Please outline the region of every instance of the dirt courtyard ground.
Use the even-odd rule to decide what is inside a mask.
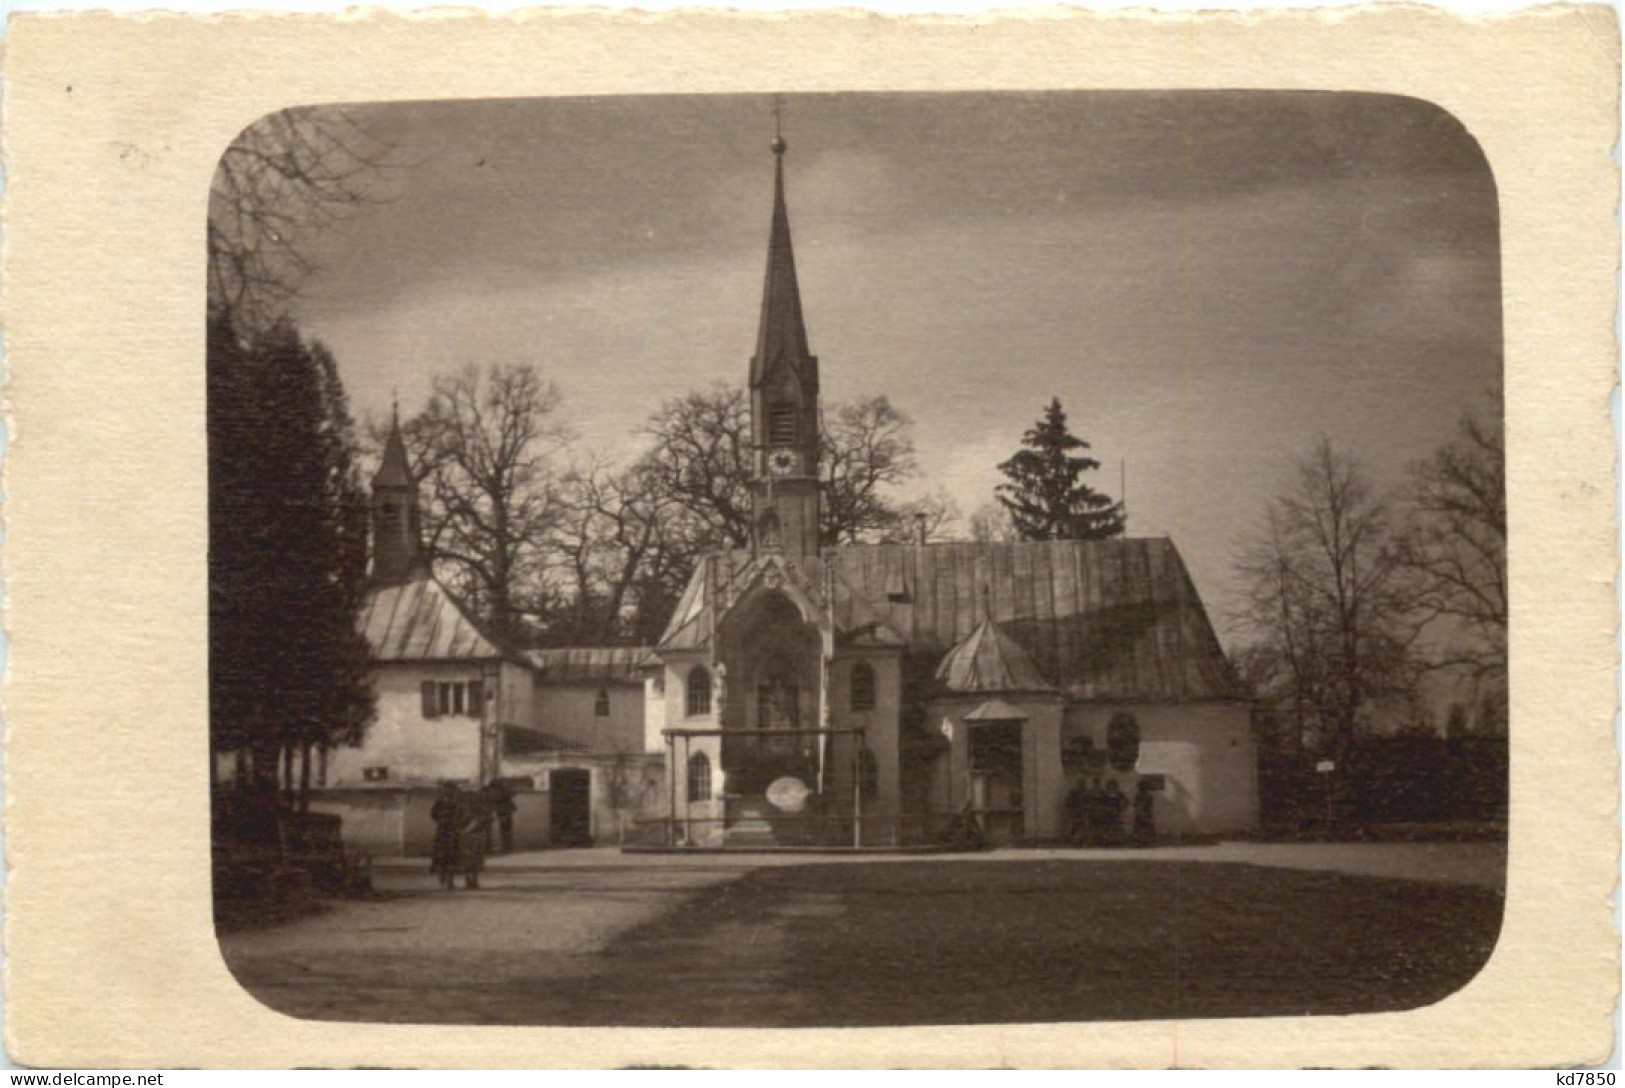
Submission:
[[[221,948],[237,978],[265,1004],[294,1016],[351,1021],[537,1024],[758,1025],[887,1024],[1325,1013],[1407,1008],[1436,1001],[1466,983],[1488,957],[1499,929],[1505,848],[1493,843],[1237,844],[1130,851],[1017,850],[930,857],[809,855],[624,855],[612,850],[555,851],[494,859],[478,891],[446,892],[435,887],[420,860],[381,865],[378,900],[342,903],[296,922],[224,935]]]

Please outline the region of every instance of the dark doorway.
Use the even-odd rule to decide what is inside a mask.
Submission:
[[[1025,830],[1022,723],[1018,721],[1000,721],[972,724],[969,733],[969,763],[972,807],[979,815],[990,840],[1003,846],[1021,840]]]
[[[590,773],[583,769],[557,769],[550,772],[549,780],[550,790],[550,840],[553,845],[564,847],[584,847],[592,844],[590,818],[591,796]]]

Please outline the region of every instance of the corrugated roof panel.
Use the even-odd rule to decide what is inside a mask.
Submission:
[[[430,576],[377,587],[369,593],[362,611],[361,628],[376,661],[485,659],[503,656],[493,642],[485,638],[457,602]]]
[[[941,658],[971,633],[990,607],[1002,630],[1019,645],[1041,676],[1079,698],[1122,699],[1241,698],[1245,693],[1225,657],[1175,547],[1164,538],[1086,542],[947,543],[920,545],[862,545],[831,549],[805,567],[804,576],[820,586],[824,561],[837,570],[837,626],[853,632],[877,621],[906,642],[910,653]],[[660,649],[691,649],[705,646],[710,624],[702,568],[691,581]],[[736,601],[758,570],[748,551],[734,551],[721,556],[719,580],[726,583],[725,600]],[[894,602],[887,591],[900,574],[908,586],[908,601]]]
[[[545,682],[568,683],[637,683],[642,681],[642,671],[652,651],[647,647],[596,647],[592,648],[565,648],[528,651],[525,656]]]

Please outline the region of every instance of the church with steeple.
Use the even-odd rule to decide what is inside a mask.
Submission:
[[[750,359],[752,546],[706,555],[695,571],[651,657],[664,698],[662,739],[670,765],[665,835],[671,845],[734,847],[903,845],[934,841],[952,821],[970,814],[993,841],[1053,841],[1067,834],[1067,796],[1081,780],[1137,800],[1164,833],[1203,835],[1252,830],[1258,824],[1256,758],[1247,693],[1224,654],[1179,554],[1168,538],[1033,542],[824,545],[820,537],[819,405],[821,378],[797,277],[786,191],[787,143],[775,135],[772,208],[756,347]]]
[[[372,484],[372,583],[360,621],[372,653],[379,713],[362,746],[324,754],[314,807],[344,815],[346,838],[379,854],[426,851],[428,801],[436,782],[510,783],[520,807],[521,848],[632,838],[669,848],[899,847],[934,842],[970,818],[994,842],[1053,842],[1069,834],[1069,796],[1083,783],[1133,799],[1162,835],[1214,835],[1252,830],[1258,824],[1256,758],[1247,693],[1225,656],[1176,547],[1166,538],[991,543],[825,544],[820,531],[820,370],[798,281],[789,210],[788,143],[775,135],[766,261],[755,347],[749,358],[751,546],[709,553],[698,563],[656,647],[532,650],[494,639],[434,576],[422,546],[418,491],[396,418]]]
[[[794,557],[812,556],[817,553],[819,536],[819,394],[818,359],[810,352],[797,279],[784,188],[784,156],[788,146],[780,135],[772,143],[775,160],[774,199],[757,345],[751,360],[748,387],[751,410],[753,476],[751,485],[756,539],[763,547],[783,549]]]

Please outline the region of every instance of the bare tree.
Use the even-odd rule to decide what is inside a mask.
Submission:
[[[550,625],[549,637],[586,644],[622,642],[638,627],[637,617],[646,604],[640,598],[651,589],[650,573],[663,567],[663,553],[677,538],[670,531],[669,518],[680,515],[673,500],[663,494],[645,464],[621,471],[594,457],[566,477],[561,490],[560,515],[553,537],[570,586],[570,601]]]
[[[710,388],[667,400],[653,415],[643,430],[653,438],[652,448],[640,467],[658,493],[685,508],[700,524],[707,539],[705,547],[747,547],[751,541],[752,511],[749,483],[751,467],[751,441],[748,399],[740,388],[720,382]]]
[[[557,418],[560,395],[532,364],[469,366],[458,374],[436,377],[428,407],[402,429],[414,450],[416,469],[428,486],[423,520],[428,553],[438,569],[486,621],[495,635],[513,643],[528,643],[549,606],[550,541],[562,515],[555,457],[568,439],[568,431]]]
[[[643,428],[655,441],[641,466],[656,493],[675,502],[696,518],[710,547],[747,547],[751,541],[751,432],[748,399],[742,389],[723,383],[667,401]],[[918,473],[907,417],[882,396],[830,406],[821,419],[821,534],[825,544],[872,540],[897,531],[902,511],[888,490]]]
[[[299,107],[267,115],[245,129],[221,156],[211,184],[207,229],[207,292],[210,317],[229,319],[240,335],[250,335],[270,326],[316,267],[309,246],[311,238],[360,206],[383,198],[383,174],[392,167],[392,148],[370,134],[344,110],[330,107]]]
[[[861,542],[896,530],[905,514],[887,494],[887,490],[918,473],[913,444],[909,434],[910,420],[881,395],[849,403],[834,405],[821,419],[820,471],[822,476],[821,535],[824,545]]]
[[[1271,686],[1278,700],[1289,704],[1301,731],[1315,735],[1321,747],[1340,756],[1366,722],[1370,709],[1386,701],[1409,698],[1414,690],[1412,602],[1394,546],[1390,504],[1373,489],[1360,464],[1322,437],[1297,466],[1290,485],[1270,504],[1260,528],[1236,564],[1247,595],[1237,620],[1253,637],[1248,670]]]
[[[1429,656],[1432,667],[1465,668],[1474,681],[1494,682],[1505,675],[1508,607],[1504,446],[1500,431],[1468,413],[1460,419],[1455,437],[1412,466],[1406,495],[1412,508],[1412,525],[1400,542],[1398,557],[1412,579],[1419,616],[1444,649]]]

